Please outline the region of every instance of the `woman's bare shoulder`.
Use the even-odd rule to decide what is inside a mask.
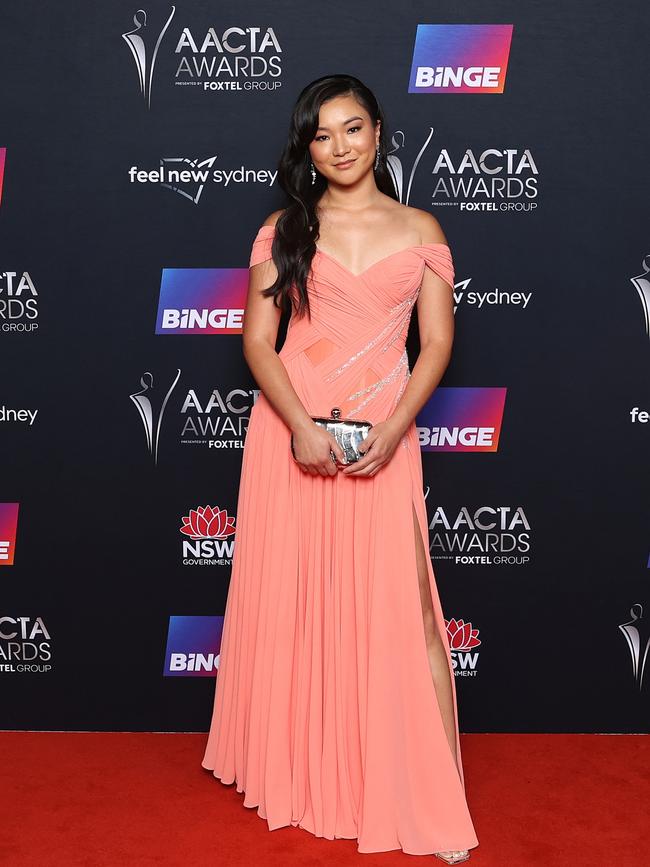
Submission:
[[[404,206],[407,210],[408,217],[413,227],[419,234],[422,244],[437,243],[447,243],[447,239],[437,218],[427,211],[410,206]]]
[[[279,218],[284,212],[285,209],[281,209],[271,213],[266,219],[263,224],[265,226],[275,226]]]

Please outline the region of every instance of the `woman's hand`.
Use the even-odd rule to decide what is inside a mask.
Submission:
[[[338,472],[338,464],[332,459],[331,452],[335,454],[337,461],[343,464],[345,460],[345,454],[338,444],[333,436],[314,422],[309,425],[293,432],[295,459],[303,471],[308,472],[313,475],[332,476]]]
[[[374,424],[358,450],[365,454],[361,459],[345,467],[342,472],[347,475],[372,476],[385,464],[391,459],[404,433],[402,429],[389,419]]]

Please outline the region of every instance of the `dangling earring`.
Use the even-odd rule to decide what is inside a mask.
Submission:
[[[311,170],[312,182],[311,180],[312,185],[314,185],[316,181],[316,174],[313,163],[314,162],[310,162]]]
[[[375,163],[374,162],[374,167],[375,171],[378,169],[380,156],[379,151],[379,147],[377,147]]]

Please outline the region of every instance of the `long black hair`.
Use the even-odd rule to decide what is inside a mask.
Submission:
[[[376,188],[390,197],[398,199],[386,159],[385,128],[383,112],[371,90],[353,75],[339,74],[324,76],[313,81],[302,90],[295,104],[290,121],[288,139],[278,163],[278,182],[290,201],[277,221],[272,248],[272,257],[278,272],[277,280],[261,293],[265,296],[273,296],[275,306],[287,310],[293,305],[299,317],[306,313],[310,316],[307,281],[319,234],[319,223],[316,213],[316,204],[327,187],[327,179],[316,171],[316,181],[312,184],[309,148],[318,128],[320,105],[336,96],[351,95],[366,109],[374,125],[381,120],[379,143],[379,163],[375,173]]]

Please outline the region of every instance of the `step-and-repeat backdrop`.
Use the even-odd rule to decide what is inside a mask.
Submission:
[[[637,38],[650,24],[602,0],[544,4],[408,2],[396,9],[366,2],[307,7],[303,3],[117,2],[98,4],[70,0],[62,4],[15,3],[3,9],[0,35],[0,727],[8,729],[205,731],[209,725],[237,524],[238,484],[249,413],[260,392],[242,356],[241,331],[252,239],[268,214],[286,204],[277,183],[277,163],[294,101],[306,83],[327,73],[354,73],[374,90],[386,114],[391,165],[400,202],[434,213],[447,235],[456,265],[454,355],[442,382],[418,417],[432,556],[453,652],[462,731],[647,732],[650,689],[650,459],[650,259],[647,98],[648,58]],[[417,356],[416,314],[407,343],[412,367]]]

